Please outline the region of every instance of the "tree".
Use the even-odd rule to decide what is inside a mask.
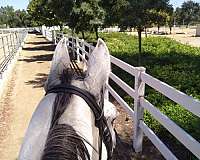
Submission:
[[[109,27],[113,25],[117,25],[119,24],[119,20],[122,16],[122,14],[124,10],[124,9],[128,4],[127,5],[128,1],[126,0],[102,0],[101,3],[102,8],[105,10],[105,17],[104,24],[102,24],[106,27]]]
[[[61,26],[65,25],[68,25],[70,21],[70,17],[72,12],[72,10],[76,1],[72,0],[49,0],[47,4],[50,9],[52,13],[56,19],[60,24],[59,24],[61,28],[61,31],[63,27]],[[44,0],[46,1],[48,0]]]
[[[12,6],[7,6],[5,7],[1,7],[0,10],[0,24],[2,25],[6,25],[6,27],[25,27],[30,26],[31,22],[30,16],[28,14],[25,10],[16,10],[16,12]]]
[[[30,27],[31,25],[31,18],[29,14],[24,10],[17,10],[16,9],[15,14],[17,18],[17,22],[16,26],[19,27]]]
[[[0,20],[1,24],[6,24],[6,27],[11,27],[15,26],[13,25],[16,18],[14,10],[15,9],[11,6],[7,6],[5,7],[1,7],[0,10]]]
[[[175,14],[174,12],[170,13],[169,13],[167,17],[167,23],[169,27],[170,31],[170,34],[172,34],[172,28],[174,24],[174,20]]]
[[[190,0],[185,2],[181,5],[181,8],[177,8],[175,12],[176,18],[176,22],[179,24],[188,25],[193,22],[193,23],[198,22],[200,21],[200,4],[192,1]]]
[[[29,4],[27,10],[29,14],[34,22],[35,25],[42,25],[44,24],[48,26],[59,25],[60,23],[59,19],[55,16],[55,13],[54,13],[52,8],[49,5],[48,1],[46,0],[31,0]]]
[[[103,9],[100,5],[100,0],[77,0],[72,10],[69,26],[74,29],[77,33],[80,32],[82,33],[82,37],[84,38],[84,32],[86,31],[90,31],[94,30],[96,34],[96,38],[98,39],[98,27],[102,25],[104,20],[105,11]]]
[[[171,17],[173,13],[173,8],[168,7],[168,11],[166,7],[166,10],[159,10],[159,11],[155,9],[153,9],[149,10],[149,14],[150,16],[151,22],[157,25],[158,29],[158,34],[159,32],[160,26],[166,25],[171,23]]]
[[[153,10],[157,13],[160,11],[167,11],[167,8],[171,7],[169,4],[169,0],[142,0],[144,1],[136,0],[126,0],[126,1],[123,6],[123,9],[120,8],[121,13],[120,14],[120,18],[119,23],[121,27],[130,27],[130,28],[134,27],[136,28],[138,33],[139,51],[139,55],[140,55],[142,51],[141,42],[141,34],[145,27],[146,26],[157,22],[155,18],[151,18],[152,16],[152,12],[149,11]],[[140,56],[138,62],[140,66]],[[119,7],[114,7],[117,8]]]

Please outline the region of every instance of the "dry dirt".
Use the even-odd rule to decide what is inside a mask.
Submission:
[[[7,89],[4,93],[3,97],[0,101],[0,160],[16,160],[18,155],[23,136],[30,120],[32,114],[40,100],[44,94],[43,85],[49,72],[50,62],[52,57],[52,53],[55,47],[44,39],[41,35],[29,34],[26,43],[18,61],[13,71],[11,79],[9,80]],[[118,109],[119,115],[116,120],[114,125],[118,134],[117,139],[117,147],[114,156],[113,160],[137,160],[135,159],[144,160],[161,160],[162,158],[159,152],[154,148],[150,142],[145,140],[144,146],[143,153],[139,155],[135,154],[132,148],[132,143],[133,127],[131,118],[127,115],[125,111],[115,102],[114,102]]]
[[[164,159],[160,153],[146,137],[144,138],[143,147],[143,152],[139,154],[136,154],[133,149],[133,138],[132,140],[134,128],[133,127],[133,123],[132,119],[119,104],[115,101],[112,102],[117,106],[117,109],[119,113],[119,114],[114,123],[114,126],[117,133],[118,134],[117,139],[117,146],[114,152],[114,155],[113,160],[164,160]]]
[[[30,120],[32,114],[35,108],[42,97],[44,93],[42,86],[45,79],[49,70],[50,62],[52,55],[52,45],[39,35],[29,34],[28,38],[23,50],[17,63],[13,71],[12,76],[8,83],[7,91],[5,91],[3,97],[0,101],[0,160],[16,160],[20,146],[26,129]]]
[[[169,35],[160,35],[152,34],[148,34],[148,36],[155,36],[166,37],[171,38],[183,44],[192,45],[190,46],[196,47],[200,47],[200,37],[196,37],[196,29],[184,28],[180,28],[178,27],[174,28],[176,29],[172,28],[172,34],[169,34],[170,33],[168,28],[162,28],[164,27],[160,28],[160,31],[167,32],[168,34]],[[136,35],[137,37],[138,33],[136,32],[128,32],[127,34]],[[157,28],[154,27],[154,28],[147,29],[150,31],[157,31]],[[145,37],[144,31],[142,34],[142,37]]]

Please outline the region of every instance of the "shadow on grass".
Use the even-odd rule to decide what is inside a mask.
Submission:
[[[36,75],[36,76],[34,80],[31,80],[24,83],[27,85],[32,85],[34,89],[35,88],[39,88],[44,87],[44,85],[47,79],[48,75],[49,74],[39,73],[37,74]]]

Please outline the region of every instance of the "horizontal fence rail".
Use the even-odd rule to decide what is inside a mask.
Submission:
[[[142,129],[144,133],[152,142],[156,147],[157,148],[158,148],[161,153],[166,159],[173,160],[177,160],[177,159],[174,155],[167,147],[155,134],[144,122],[145,121],[140,121],[139,125],[141,129]]]
[[[161,93],[170,99],[179,104],[183,106],[188,110],[197,116],[200,117],[200,102],[192,97],[185,94],[179,91],[165,83],[160,81],[157,79],[145,73],[142,73],[141,76],[142,81],[146,83],[148,85]]]
[[[176,156],[171,152],[168,148],[157,136],[145,123],[143,120],[144,110],[145,109],[163,126],[187,148],[198,158],[200,159],[200,143],[191,136],[180,127],[168,117],[165,115],[153,105],[144,98],[145,94],[145,84],[151,87],[162,94],[183,107],[197,116],[200,117],[200,101],[194,98],[183,93],[163,82],[153,77],[145,72],[145,68],[141,67],[134,67],[111,55],[111,63],[115,65],[125,71],[131,75],[135,78],[134,87],[132,87],[127,84],[121,79],[113,73],[110,74],[110,79],[111,79],[130,96],[134,99],[134,110],[129,106],[109,84],[106,85],[107,90],[118,102],[126,111],[132,118],[134,123],[134,127],[133,146],[136,152],[142,151],[142,147],[143,135],[144,134],[149,138],[156,147],[167,160],[177,160]],[[51,39],[57,44],[60,39],[64,37],[68,38],[68,46],[73,52],[76,56],[78,62],[80,59],[84,62],[86,62],[94,48],[94,47],[86,42],[75,37],[65,35],[62,33],[56,32],[53,33]]]
[[[137,97],[136,96],[135,94],[135,90],[133,89],[118,77],[114,74],[112,73],[110,73],[110,78],[116,83],[129,95],[133,98]]]
[[[173,135],[192,152],[195,156],[200,157],[200,143],[197,141],[187,133],[174,122],[172,120],[162,113],[155,107],[149,102],[146,100],[142,98],[140,100],[141,107],[142,107],[148,110],[154,118],[160,122],[169,132]]]
[[[115,90],[109,85],[107,85],[107,88],[109,92],[118,102],[129,114],[132,118],[134,116],[134,112],[130,106],[115,92],[117,91],[113,91]]]

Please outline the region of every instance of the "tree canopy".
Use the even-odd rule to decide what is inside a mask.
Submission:
[[[77,0],[72,10],[72,12],[70,18],[69,26],[74,29],[75,29],[76,32],[82,32],[83,38],[84,36],[84,31],[90,31],[95,30],[97,38],[98,36],[98,27],[102,25],[104,22],[105,13],[104,9],[100,6],[100,0]]]
[[[191,24],[200,23],[200,3],[194,2],[190,0],[185,2],[181,5],[181,7],[176,9],[175,14],[176,22],[180,25],[187,25]]]
[[[49,3],[46,3],[49,1],[43,0],[31,0],[28,6],[27,10],[33,21],[34,21],[34,25],[42,25],[44,24],[48,26],[59,25],[60,23],[59,19],[57,18],[56,17],[54,13],[52,8],[51,8]]]
[[[25,10],[13,10],[15,9],[11,6],[4,6],[6,7],[1,7],[0,10],[0,26],[9,27],[24,27],[31,26],[31,18]]]

